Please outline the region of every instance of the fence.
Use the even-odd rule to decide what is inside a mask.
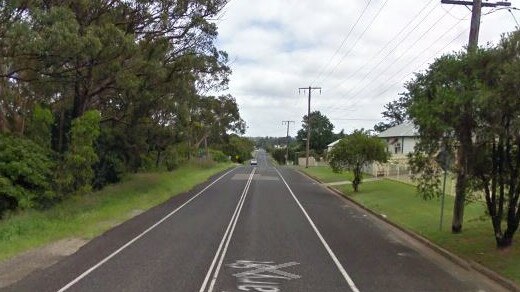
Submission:
[[[391,163],[380,164],[376,163],[364,167],[363,171],[375,177],[383,177],[392,180],[401,182],[412,185],[418,185],[412,178],[414,174],[411,169],[409,165],[404,163]],[[454,196],[455,194],[455,177],[452,173],[448,173],[446,183],[446,194]]]

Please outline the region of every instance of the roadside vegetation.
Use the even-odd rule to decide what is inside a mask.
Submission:
[[[409,160],[412,170],[416,175],[418,192],[426,199],[438,197],[442,191],[441,177],[443,173],[441,166],[456,175],[454,210],[451,220],[452,233],[462,233],[465,221],[465,207],[474,194],[478,194],[480,199],[484,200],[489,220],[493,229],[490,235],[494,236],[497,248],[506,249],[512,245],[520,224],[520,82],[520,32],[516,31],[502,36],[498,44],[447,54],[435,60],[427,70],[416,73],[414,78],[405,84],[405,90],[396,101],[389,103],[383,115],[393,124],[411,120],[417,128],[420,138]]]
[[[234,97],[225,93],[231,72],[226,52],[219,50],[215,43],[218,31],[215,20],[228,1],[101,1],[45,1],[30,0],[26,1],[2,1],[0,8],[0,166],[0,219],[31,210],[45,211],[71,197],[90,196],[92,191],[120,181],[126,174],[143,172],[174,171],[195,160],[226,162],[241,162],[249,159],[254,144],[242,135],[246,128]]]
[[[489,221],[484,202],[473,202],[466,205],[465,214],[465,232],[461,234],[452,234],[450,230],[449,217],[453,211],[454,197],[446,196],[444,225],[443,230],[439,231],[440,213],[440,199],[425,200],[418,194],[415,186],[384,179],[364,183],[363,188],[355,193],[351,185],[343,185],[334,187],[350,198],[377,213],[384,215],[389,220],[426,238],[444,248],[464,258],[475,261],[520,284],[520,246],[515,245],[507,250],[496,249],[493,236],[491,236],[493,229]],[[345,180],[328,167],[305,168],[301,167],[299,169],[324,182],[329,182]]]
[[[100,191],[92,192],[82,196],[71,196],[61,201],[51,208],[44,210],[37,210],[31,209],[12,214],[0,221],[0,260],[4,260],[21,252],[65,238],[79,238],[87,240],[95,237],[130,218],[143,212],[177,195],[187,191],[206,180],[211,176],[232,166],[232,163],[211,163],[203,161],[184,165],[171,172],[157,172],[130,174],[124,176],[121,182],[106,187]]]
[[[217,29],[216,20],[228,1],[158,1],[49,1],[29,0],[25,1],[2,1],[0,11],[0,260],[21,251],[69,236],[91,238],[130,217],[133,211],[140,212],[194,186],[234,162],[243,162],[250,158],[254,143],[243,136],[246,128],[234,97],[226,93],[231,72],[227,54],[216,46]],[[194,166],[194,162],[208,164],[207,168]]]

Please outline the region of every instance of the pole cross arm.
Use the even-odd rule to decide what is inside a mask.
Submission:
[[[507,6],[511,6],[511,4],[510,2],[500,1],[498,2],[482,2],[482,7],[490,7]],[[468,5],[469,6],[473,5],[473,1],[469,1],[449,0],[441,0],[441,3],[446,4],[464,5]]]

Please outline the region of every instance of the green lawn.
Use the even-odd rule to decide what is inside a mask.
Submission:
[[[298,167],[298,169],[303,170],[308,174],[312,176],[321,180],[322,182],[327,183],[345,181],[353,181],[353,175],[350,171],[346,171],[342,173],[336,173],[332,172],[330,167],[326,166],[319,166],[317,167],[312,167],[306,168],[302,167]]]
[[[114,226],[123,222],[136,214],[161,203],[176,195],[188,191],[196,185],[205,181],[211,176],[230,167],[232,164],[217,164],[210,166],[190,165],[184,166],[173,172],[143,173],[128,175],[121,183],[108,186],[101,191],[84,196],[71,198],[45,211],[29,210],[12,216],[0,222],[0,261],[22,252],[58,240],[71,237],[90,239],[95,237]]]
[[[439,231],[440,207],[440,199],[424,200],[416,194],[415,187],[399,182],[386,180],[361,183],[359,193],[353,193],[351,186],[347,185],[335,187],[346,195],[377,213],[384,214],[390,220],[429,239],[439,245],[461,256],[478,262],[513,280],[520,284],[520,234],[518,234],[512,248],[502,251],[496,249],[490,219],[485,214],[485,206],[481,203],[471,203],[466,205],[464,218],[463,233],[456,235],[450,234],[453,205],[453,197],[447,196],[445,206],[443,231]],[[317,171],[307,172],[316,176],[321,173],[325,173],[325,178],[334,175],[331,171],[327,174],[324,168]]]

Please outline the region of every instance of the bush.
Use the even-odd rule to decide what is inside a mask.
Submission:
[[[52,171],[55,165],[50,158],[51,153],[47,150],[28,139],[4,136],[0,136],[0,214],[9,209],[38,207],[45,206],[56,197],[49,182],[52,181]]]
[[[209,152],[211,157],[213,161],[221,163],[227,162],[229,161],[229,157],[223,153],[224,152],[218,150],[210,149]]]
[[[94,174],[93,165],[99,160],[94,148],[94,144],[100,134],[100,122],[101,116],[98,111],[88,111],[82,116],[73,120],[71,130],[71,140],[69,148],[65,155],[64,161],[60,168],[57,179],[61,193],[85,193],[91,190]]]
[[[166,148],[164,160],[165,165],[167,170],[171,171],[175,169],[188,160],[189,150],[190,152],[189,147],[183,143],[179,144],[171,145]]]
[[[273,149],[271,153],[272,157],[276,160],[276,162],[280,164],[284,164],[286,163],[286,159],[285,157],[286,153],[286,149]]]
[[[48,109],[45,109],[37,105],[33,110],[31,119],[27,129],[27,136],[37,144],[45,148],[50,148],[51,144],[51,130],[54,119],[52,112]]]
[[[108,184],[119,182],[125,170],[124,156],[121,141],[122,137],[117,132],[110,128],[103,128],[100,136],[96,144],[96,152],[100,160],[93,166],[94,174],[93,185],[94,189],[100,189]]]

